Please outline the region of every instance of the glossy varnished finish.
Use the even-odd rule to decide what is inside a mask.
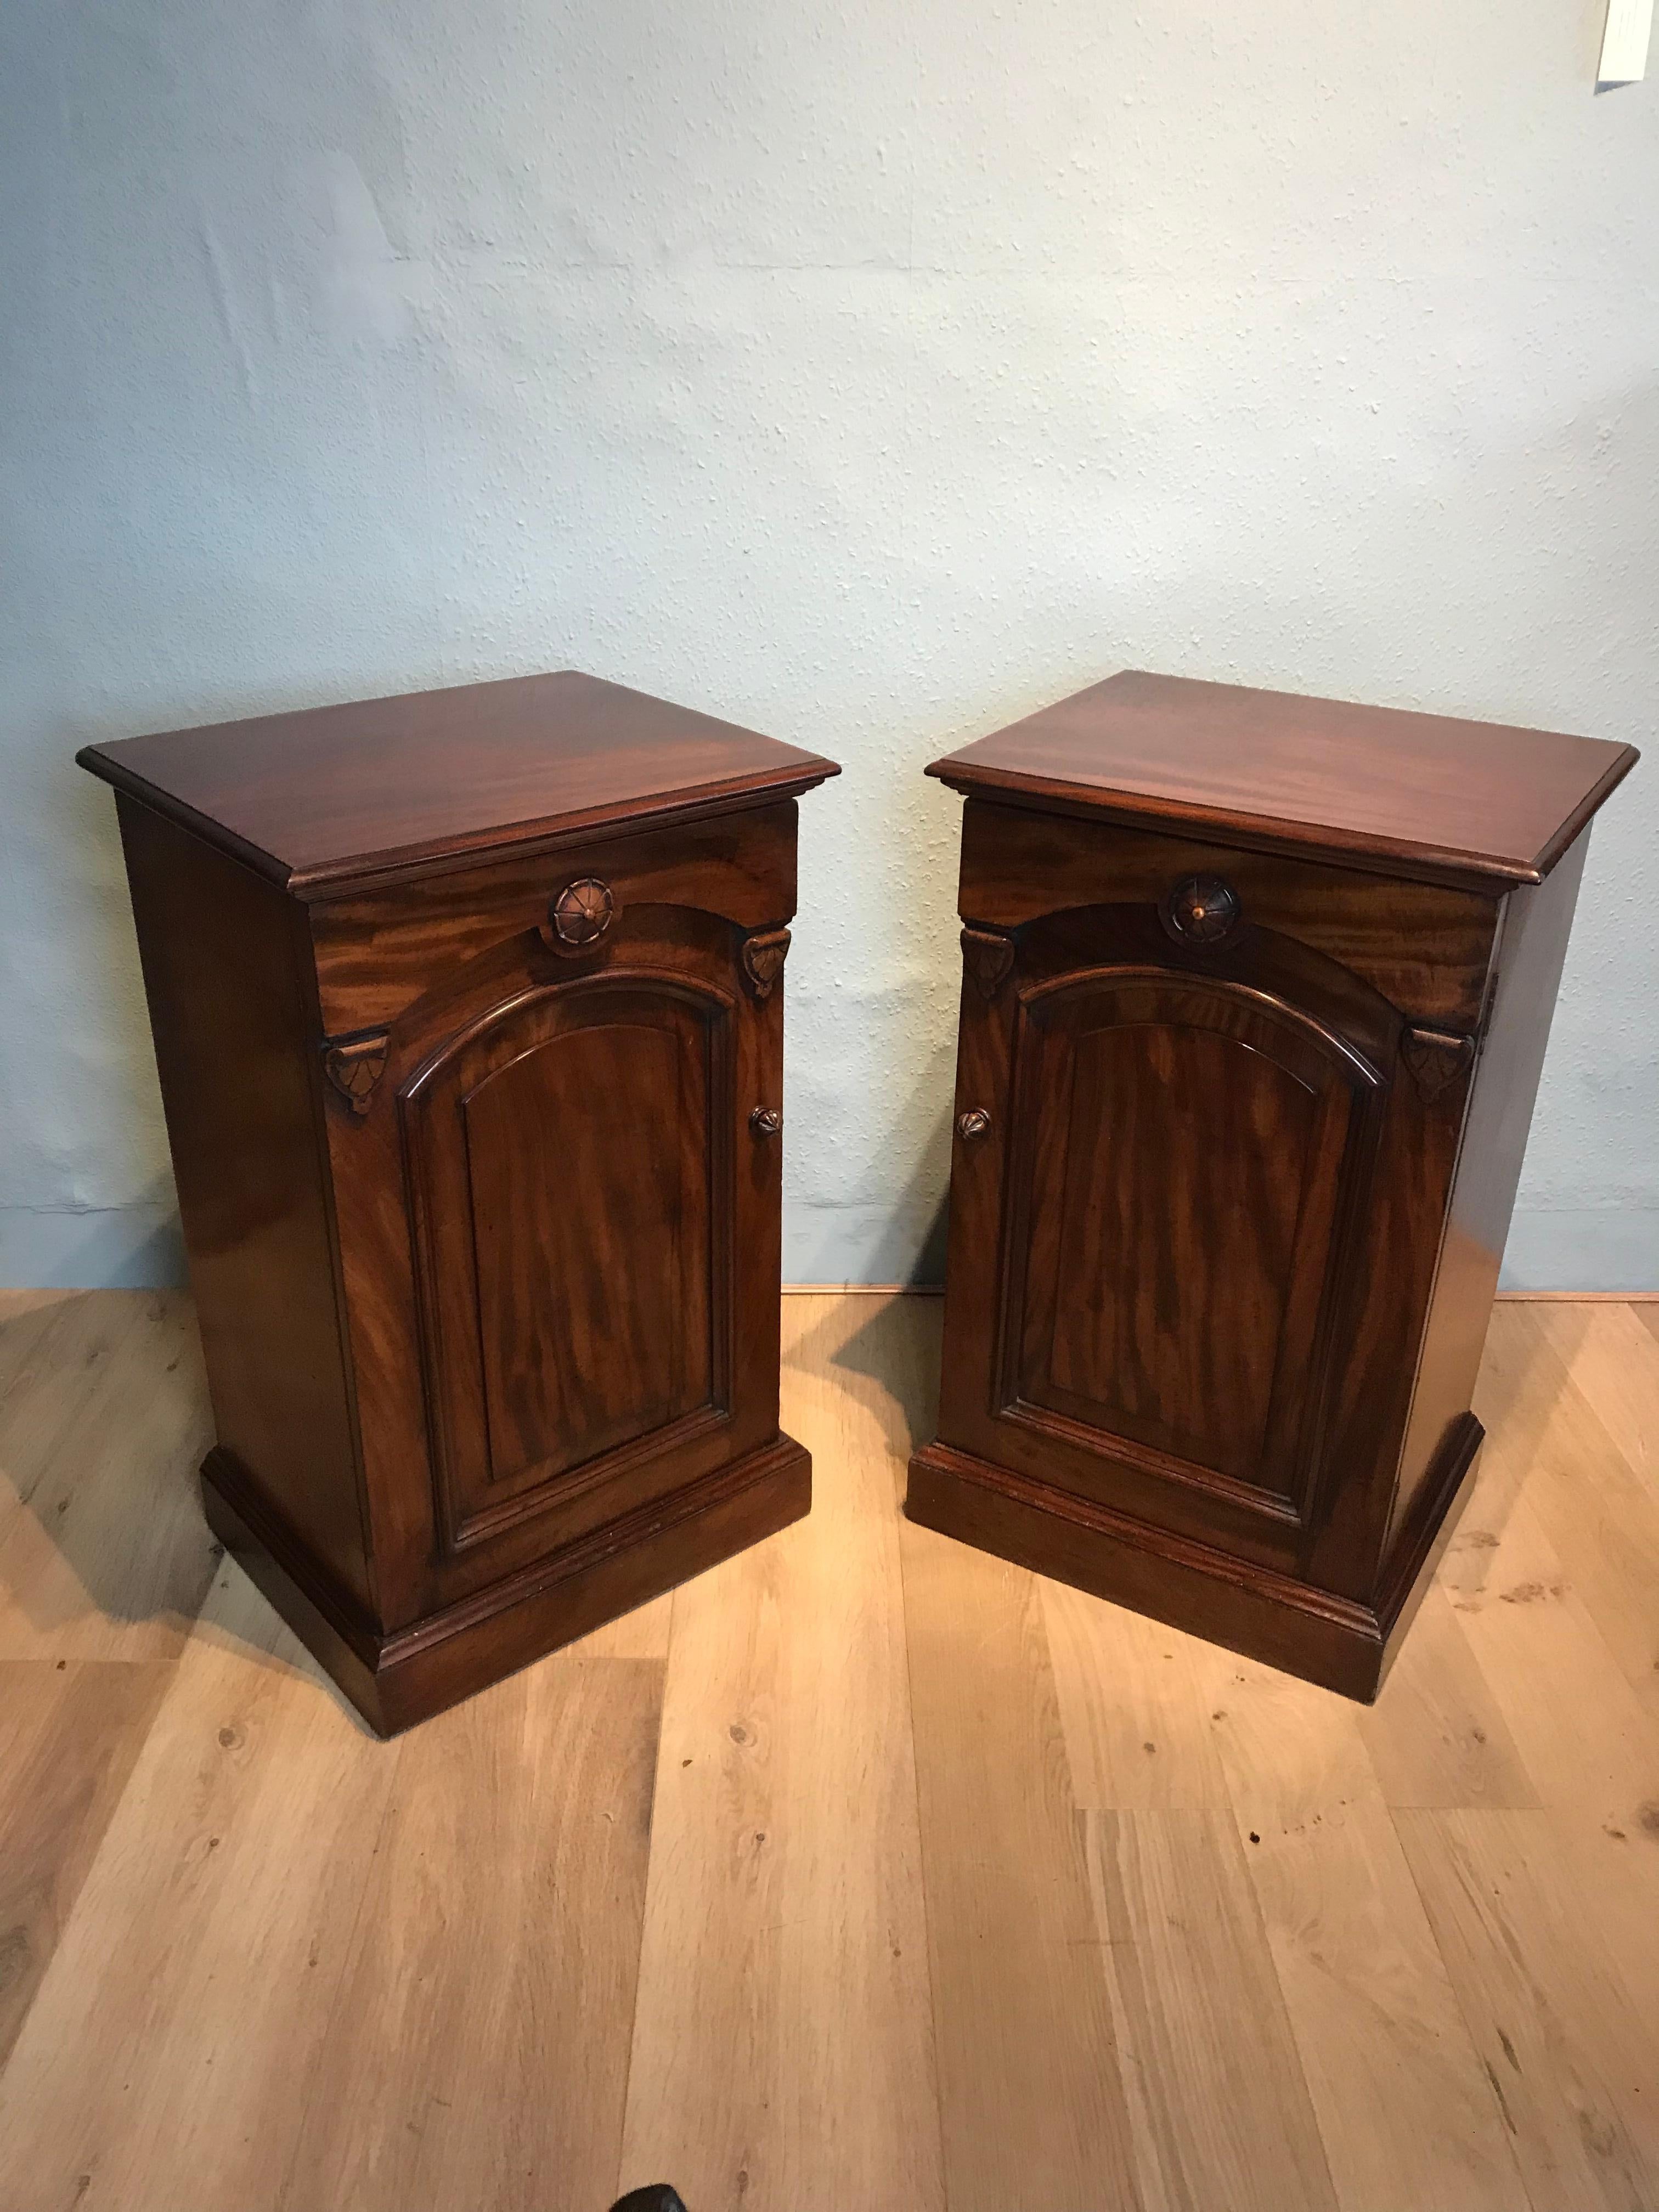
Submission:
[[[568,844],[387,882],[374,890],[334,895],[308,906],[307,915],[317,979],[319,1017],[330,1035],[362,1030],[393,1018],[426,990],[435,966],[451,969],[546,923],[549,904],[574,872],[562,857]],[[604,878],[622,912],[642,906],[710,907],[746,931],[760,936],[794,905],[796,813],[792,801],[682,824],[672,838],[653,833],[605,837]]]
[[[354,884],[541,843],[559,836],[683,819],[799,792],[837,772],[835,763],[733,725],[572,671],[132,738],[86,747],[79,757],[88,769],[177,818],[299,896],[319,896]]]
[[[1481,1436],[1470,1405],[1594,808],[1629,763],[1622,749],[1127,676],[936,764],[943,779],[968,791],[961,878],[963,962],[939,1437],[911,1462],[912,1517],[1367,1699],[1374,1696],[1468,1487]],[[1146,762],[1163,758],[1162,799]]]
[[[404,1727],[805,1511],[810,1463],[777,1425],[783,975],[794,895],[795,793],[832,772],[828,763],[585,679],[545,678],[410,701],[404,757],[389,702],[91,752],[85,763],[114,780],[219,1437],[202,1471],[210,1521],[378,1728]],[[492,826],[476,820],[477,790],[501,798],[510,755],[515,811]],[[325,770],[325,738],[349,752],[365,731],[363,759]],[[178,787],[137,795],[131,759]]]
[[[374,1601],[354,1431],[350,1377],[342,1334],[321,1119],[321,1072],[307,1001],[302,913],[248,871],[124,795],[118,805],[171,1150],[220,1447],[251,1469],[280,1470],[282,1506],[298,1540],[350,1601],[368,1609]]]
[[[1082,835],[1077,821],[970,798],[963,810],[962,872],[979,923],[1006,933],[1051,913],[1093,905],[1105,898],[1155,907],[1173,884],[1203,872],[1217,872],[1237,891],[1249,921],[1324,954],[1418,1019],[1468,1032],[1479,1023],[1490,977],[1493,918],[1491,896],[1407,880],[1384,880],[1350,865],[1309,859],[1288,868],[1280,855],[1221,842],[1096,822]]]
[[[1183,828],[1267,850],[1331,857],[1407,878],[1494,887],[1540,881],[1638,757],[1633,748],[1600,740],[1126,671],[934,763],[928,770],[959,791],[1090,817]]]

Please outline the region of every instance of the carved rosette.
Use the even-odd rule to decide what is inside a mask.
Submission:
[[[961,943],[965,970],[982,996],[988,1001],[995,998],[1013,965],[1015,949],[1012,940],[1005,935],[969,927],[962,929]]]
[[[1210,875],[1195,875],[1184,879],[1172,888],[1159,910],[1166,929],[1177,942],[1208,949],[1217,948],[1231,936],[1242,917],[1239,896],[1222,878]]]
[[[387,1062],[390,1039],[386,1030],[358,1032],[323,1041],[324,1070],[334,1091],[356,1117],[366,1116]]]
[[[1432,1103],[1454,1082],[1462,1079],[1472,1067],[1475,1053],[1474,1039],[1468,1036],[1414,1026],[1405,1032],[1401,1043],[1401,1057],[1425,1103]]]
[[[758,1000],[768,1000],[781,975],[791,942],[791,933],[787,928],[750,935],[743,942],[740,963],[750,990]]]
[[[588,878],[572,882],[550,902],[548,922],[540,933],[553,950],[571,953],[586,951],[604,936],[614,919],[615,903],[610,886],[597,878]]]

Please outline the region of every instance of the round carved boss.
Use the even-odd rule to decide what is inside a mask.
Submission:
[[[562,944],[577,950],[586,948],[602,937],[612,921],[614,904],[611,889],[598,878],[581,878],[568,885],[550,905],[550,921],[554,933]]]
[[[1239,922],[1241,908],[1237,893],[1220,878],[1209,875],[1195,875],[1180,881],[1169,893],[1161,909],[1167,929],[1177,940],[1209,948],[1218,945],[1231,935]]]

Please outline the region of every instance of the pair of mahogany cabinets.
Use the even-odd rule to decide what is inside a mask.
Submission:
[[[568,672],[90,746],[80,760],[115,789],[216,1427],[202,1477],[210,1523],[378,1730],[412,1723],[805,1513],[811,1462],[778,1424],[783,977],[795,899],[796,799],[837,771],[827,758]],[[960,884],[963,974],[939,1435],[911,1461],[908,1511],[934,1527],[1362,1698],[1372,1697],[1468,1483],[1482,1431],[1469,1407],[1593,813],[1637,757],[1617,745],[1126,672],[933,765],[965,799]]]

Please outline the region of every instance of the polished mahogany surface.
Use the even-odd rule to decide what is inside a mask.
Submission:
[[[802,1515],[811,1501],[809,1456],[778,1428],[784,981],[796,885],[797,791],[834,765],[583,678],[481,688],[88,755],[116,790],[165,1108],[218,1433],[202,1474],[209,1521],[377,1729],[403,1729]],[[170,794],[111,769],[147,746],[173,762]],[[379,836],[378,865],[327,870],[318,857]],[[319,734],[360,716],[376,738],[342,741],[331,769]],[[270,878],[291,860],[318,868],[305,884]],[[492,829],[467,775],[503,808]]]
[[[790,797],[839,773],[836,763],[732,724],[576,672],[560,672],[90,744],[77,757],[84,768],[189,826],[298,895],[314,895],[439,859],[501,851],[571,832],[689,819],[714,807]]]
[[[1311,850],[1422,880],[1501,886],[1539,882],[1638,757],[1634,748],[1607,741],[1126,671],[933,763],[927,772],[963,793],[1111,820],[1216,829],[1240,842],[1277,851]]]
[[[1630,749],[1127,675],[936,765],[934,773],[967,793],[959,886],[963,963],[939,1436],[913,1457],[907,1508],[912,1518],[1364,1699],[1374,1697],[1468,1488],[1482,1432],[1470,1404],[1588,842],[1589,812],[1634,760]]]

